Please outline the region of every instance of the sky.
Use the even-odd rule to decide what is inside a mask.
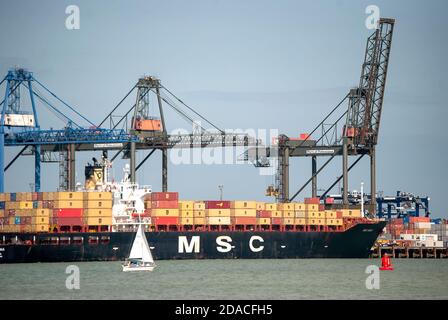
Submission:
[[[445,202],[445,185],[448,180],[446,165],[448,161],[446,121],[448,114],[446,106],[448,46],[445,13],[448,8],[446,1],[249,1],[174,1],[2,1],[0,5],[0,78],[12,67],[20,66],[32,71],[37,79],[94,123],[99,123],[132,87],[141,76],[152,75],[161,79],[163,85],[218,126],[227,129],[274,129],[293,137],[311,131],[351,88],[358,85],[366,40],[372,31],[366,28],[366,6],[377,5],[381,16],[396,18],[377,152],[377,189],[387,195],[393,195],[399,190],[430,197],[433,217],[448,217]],[[263,176],[251,165],[232,164],[222,165],[178,165],[169,162],[169,191],[179,191],[181,199],[217,199],[220,194],[218,186],[222,184],[224,199],[248,199],[271,201],[264,194],[266,187],[274,182],[273,176]],[[5,173],[6,191],[29,191],[34,173],[32,157],[22,157]],[[157,151],[137,173],[138,183],[152,186],[156,191],[161,189],[161,154]],[[312,160],[293,158],[290,162],[291,195],[310,177]],[[358,190],[363,180],[369,192],[369,160],[364,158],[349,176],[349,188]],[[51,192],[58,187],[58,164],[42,164],[42,190]],[[318,189],[326,189],[341,172],[341,160],[337,160],[324,170],[318,180]],[[61,128],[66,125],[42,106],[37,106],[42,128]],[[66,8],[70,5],[78,6],[80,14],[80,29],[66,29]],[[191,132],[191,126],[173,112],[167,111],[167,128],[169,132],[182,128]],[[77,181],[83,182],[84,165],[94,156],[99,158],[100,153],[77,153]],[[113,174],[119,180],[125,160],[118,159],[114,164]],[[5,152],[5,163],[9,162],[18,150],[8,147]],[[124,102],[123,110],[129,108],[135,100],[135,94]],[[311,195],[308,187],[298,199]],[[148,152],[138,152],[137,161],[142,159]]]

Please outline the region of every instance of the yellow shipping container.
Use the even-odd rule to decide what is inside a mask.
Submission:
[[[278,210],[287,211],[294,211],[294,204],[292,203],[279,203],[278,206]]]
[[[305,204],[305,210],[308,211],[318,211],[319,209],[319,205],[317,204]]]
[[[224,216],[229,217],[231,214],[231,209],[206,209],[205,212],[206,216],[209,217],[217,217]]]
[[[257,207],[257,202],[255,201],[231,201],[230,207],[232,208],[230,209],[256,209]]]
[[[83,211],[83,215],[86,217],[112,217],[112,209],[108,208],[104,209],[86,209]]]
[[[325,210],[325,218],[327,219],[331,219],[329,218],[333,219],[336,218],[337,214],[336,216],[336,211],[332,210]]]
[[[15,217],[9,217],[9,225],[15,225]]]
[[[84,197],[84,192],[56,192],[54,193],[53,194],[54,200],[62,201],[66,200],[77,201],[82,201]]]
[[[262,225],[270,225],[271,223],[271,218],[257,218],[257,224]]]
[[[0,217],[4,217],[5,215],[5,210],[1,209],[0,210]]]
[[[98,208],[107,208],[111,209],[112,207],[112,200],[94,200],[90,201],[86,200],[84,201],[83,202],[83,207],[86,208],[93,208],[91,209]]]
[[[112,217],[84,217],[84,223],[87,225],[99,226],[102,225],[112,225]]]
[[[326,225],[331,226],[339,226],[343,225],[343,219],[329,218],[331,219],[326,219]]]
[[[256,212],[258,211],[255,209],[232,209],[230,215],[233,217],[255,217],[257,216]]]
[[[294,218],[283,218],[283,224],[286,225],[294,225]]]
[[[43,201],[54,201],[55,199],[55,194],[57,193],[53,192],[44,192],[42,198],[43,196]]]
[[[177,209],[152,209],[151,211],[151,215],[154,217],[178,217],[179,215],[179,210]]]
[[[266,203],[265,206],[265,210],[273,211],[277,211],[278,209],[277,203]]]
[[[307,212],[307,218],[320,219],[325,219],[325,211],[309,211],[311,212]]]
[[[19,202],[15,202],[10,201],[6,202],[5,203],[5,208],[6,210],[15,209],[19,209]]]
[[[265,210],[265,202],[257,202],[256,205],[256,210]]]
[[[33,212],[33,216],[39,216],[50,217],[51,214],[52,216],[52,210],[50,209],[34,209]]]
[[[306,217],[306,212],[304,211],[295,211],[295,218],[306,218],[307,216]]]
[[[183,200],[178,202],[179,204],[179,209],[182,210],[193,210],[194,208],[194,201],[187,201]]]
[[[192,217],[181,217],[180,222],[181,225],[193,225],[194,223],[194,218]]]
[[[20,201],[19,204],[19,209],[32,209],[33,207],[33,202],[31,201]]]
[[[207,224],[212,225],[227,225],[231,224],[231,220],[230,216],[211,216],[207,217]]]
[[[0,200],[1,201],[10,201],[10,193],[2,193],[2,196],[3,200]]]
[[[205,225],[206,223],[206,218],[204,217],[194,217],[194,219],[193,220],[195,225]]]
[[[325,219],[321,218],[323,219],[315,218],[308,218],[307,221],[308,221],[308,225],[325,225]]]
[[[361,210],[359,209],[342,209],[342,216],[345,217],[361,217]]]
[[[303,203],[294,203],[294,210],[297,211],[305,211],[306,209],[305,204]]]
[[[195,211],[198,210],[205,210],[205,202],[199,201],[198,202],[194,202],[193,208]]]
[[[194,210],[193,212],[193,216],[196,218],[205,218],[206,214],[205,216],[205,210]]]
[[[32,217],[31,222],[32,225],[44,224],[48,225],[49,223],[49,217],[47,216],[38,216],[36,217]]]
[[[295,216],[295,211],[283,211],[283,218],[292,218],[292,220]]]
[[[194,216],[194,211],[192,210],[180,210],[179,213],[181,217],[188,217],[193,218]]]
[[[49,232],[50,226],[49,224],[35,224],[37,225],[32,225],[31,227],[33,231],[31,232]]]
[[[305,218],[296,218],[294,221],[295,225],[304,225],[308,224],[305,222],[307,222]]]
[[[105,200],[112,200],[112,193],[110,192],[102,192],[93,191],[89,192],[84,192],[83,195],[83,200],[92,201],[92,200],[96,201]]]
[[[34,214],[34,210],[32,209],[17,209],[15,212],[15,216],[22,217],[26,217],[35,215]]]
[[[54,201],[54,208],[82,208],[84,207],[83,202],[82,200],[56,200],[58,201]]]
[[[282,211],[278,210],[274,210],[276,211],[271,211],[271,217],[281,218],[283,216]]]
[[[5,193],[0,193],[0,201],[5,201],[6,195]]]

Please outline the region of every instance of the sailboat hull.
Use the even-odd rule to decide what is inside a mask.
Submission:
[[[155,268],[155,266],[148,266],[134,267],[122,266],[122,271],[125,272],[130,272],[147,271],[153,271]]]

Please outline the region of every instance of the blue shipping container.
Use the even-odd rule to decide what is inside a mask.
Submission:
[[[33,208],[36,209],[38,208],[38,201],[33,201]]]
[[[12,201],[16,201],[16,193],[11,193],[10,196],[10,200]]]
[[[0,201],[0,209],[5,209],[5,202],[4,201]]]
[[[16,225],[20,224],[21,220],[20,217],[15,217],[15,223]]]

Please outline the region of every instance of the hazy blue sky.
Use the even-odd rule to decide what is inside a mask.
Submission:
[[[310,131],[335,104],[358,82],[367,36],[372,32],[365,27],[366,7],[372,4],[379,6],[382,17],[394,17],[396,21],[377,155],[378,189],[389,195],[401,190],[431,196],[433,216],[448,217],[445,201],[448,155],[446,148],[448,111],[446,107],[448,47],[446,21],[447,1],[195,1],[2,1],[0,5],[0,74],[4,75],[11,66],[22,66],[32,70],[37,78],[97,124],[143,74],[154,75],[181,98],[223,128],[277,128],[280,132],[293,136]],[[264,195],[265,187],[273,182],[273,177],[260,176],[254,167],[241,165],[169,165],[169,189],[180,192],[183,199],[212,199],[219,196],[218,184],[224,185],[224,198],[268,200]],[[33,178],[32,158],[21,158],[6,174],[6,191],[28,190]],[[139,182],[152,185],[155,190],[161,189],[161,158],[157,153],[138,174]],[[311,166],[309,159],[291,159],[291,194],[308,178]],[[80,6],[80,30],[67,30],[65,9],[70,3]],[[43,190],[54,190],[58,183],[57,164],[43,166]],[[360,182],[369,180],[368,162],[367,158],[350,176],[350,189],[359,189]],[[339,160],[319,178],[319,188],[326,188],[340,172]],[[96,153],[77,155],[77,180],[83,182],[83,165]],[[44,126],[58,128],[64,124],[43,110],[40,116]],[[171,112],[168,116],[168,130],[188,126]],[[120,178],[122,161],[118,161],[113,171]],[[12,158],[14,150],[7,149],[6,161]]]

